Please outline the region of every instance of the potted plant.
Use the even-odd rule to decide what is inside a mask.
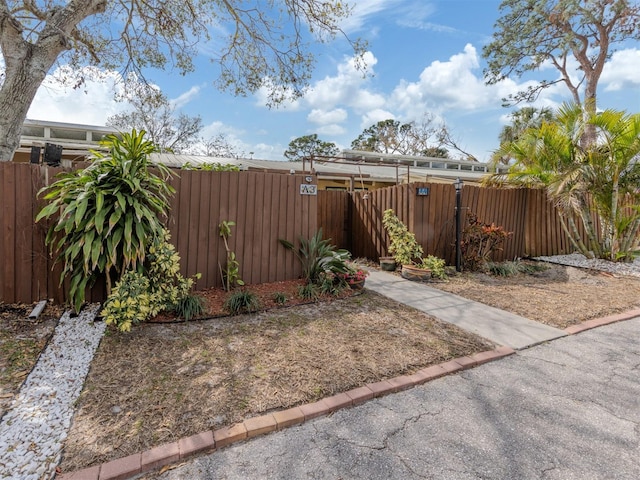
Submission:
[[[392,256],[382,256],[384,257],[379,257],[379,261],[381,270],[386,271],[395,271],[397,267],[397,263],[394,257]]]
[[[383,214],[383,225],[390,239],[389,251],[399,265],[409,265],[414,263],[414,260],[419,260],[423,254],[423,250],[421,246],[417,241],[414,234],[408,230],[406,226],[394,213],[392,209],[388,209]]]
[[[401,273],[402,277],[410,280],[429,280],[433,277],[442,279],[446,277],[444,268],[445,266],[445,261],[432,255],[422,258],[423,250],[421,246],[417,241],[414,234],[410,232],[404,223],[394,214],[393,210],[389,209],[384,212],[383,217],[383,224],[389,236],[390,240],[389,252],[393,253],[395,261],[402,266]]]
[[[361,290],[364,286],[366,278],[369,273],[365,270],[355,265],[349,264],[347,273],[338,274],[340,278],[344,280],[351,289],[357,290]]]

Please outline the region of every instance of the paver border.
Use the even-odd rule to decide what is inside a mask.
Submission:
[[[317,417],[324,416],[341,409],[359,405],[371,399],[411,388],[454,373],[474,367],[515,354],[516,350],[506,346],[501,346],[494,349],[454,359],[424,368],[411,375],[403,375],[360,387],[314,402],[256,417],[249,418],[240,423],[212,431],[201,432],[149,450],[76,471],[55,476],[60,480],[125,480],[149,470],[159,468],[204,453],[210,453],[220,448],[254,437],[300,424]],[[640,307],[626,312],[589,320],[563,329],[569,336],[594,328],[640,317]]]
[[[514,354],[516,350],[503,346],[495,349],[451,360],[424,368],[411,375],[404,375],[369,384],[310,403],[256,417],[249,418],[240,423],[215,430],[204,431],[142,452],[77,471],[56,475],[58,480],[123,480],[203,453],[210,453],[226,446],[254,437],[293,426],[321,416],[325,416],[341,409],[359,405],[371,399],[408,389],[453,373]]]

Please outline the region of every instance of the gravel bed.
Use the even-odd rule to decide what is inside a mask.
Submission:
[[[60,459],[63,446],[74,412],[74,405],[80,393],[92,359],[105,330],[104,322],[93,322],[100,306],[96,304],[85,308],[77,317],[71,318],[68,311],[62,316],[49,343],[0,423],[0,466],[0,478],[19,478],[23,480],[36,480],[52,478]]]
[[[640,277],[640,258],[631,263],[615,262],[599,259],[588,259],[583,255],[579,253],[574,253],[567,255],[545,256],[535,257],[536,260],[559,264],[608,272],[613,274],[622,275],[626,275]]]

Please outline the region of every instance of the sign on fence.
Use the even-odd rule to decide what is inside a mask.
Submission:
[[[311,184],[301,184],[300,187],[300,194],[303,195],[317,195],[317,185]]]

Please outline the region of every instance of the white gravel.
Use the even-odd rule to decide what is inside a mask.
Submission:
[[[47,347],[41,355],[36,365],[26,380],[0,424],[0,478],[28,480],[52,479],[61,457],[62,450],[74,412],[74,405],[80,393],[91,362],[104,332],[105,324],[94,320],[99,308],[97,304],[85,308],[76,318],[71,318],[68,311],[62,316]]]
[[[588,259],[583,255],[579,253],[575,253],[567,255],[545,256],[536,257],[535,259],[548,262],[584,268],[588,268],[596,270],[605,271],[613,274],[635,276],[640,277],[640,259],[636,259],[633,263],[614,262],[598,259]]]

